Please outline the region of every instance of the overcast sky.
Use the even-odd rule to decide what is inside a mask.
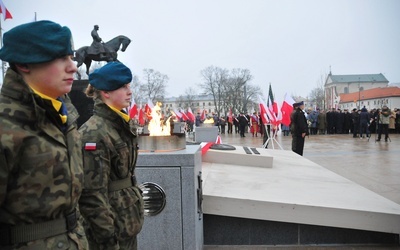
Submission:
[[[125,52],[119,52],[119,59],[142,79],[143,69],[150,68],[168,75],[167,96],[177,96],[185,93],[188,87],[193,87],[200,93],[199,85],[202,81],[200,71],[211,65],[228,69],[238,68],[249,69],[254,78],[250,84],[261,86],[264,95],[268,94],[269,82],[277,100],[282,100],[285,93],[306,97],[312,89],[319,85],[331,68],[333,74],[376,74],[381,73],[392,83],[400,83],[400,0],[197,0],[27,0],[2,0],[14,19],[1,20],[3,33],[17,25],[34,20],[34,13],[37,12],[37,20],[51,20],[69,27],[73,34],[75,48],[90,45],[92,41],[90,34],[95,24],[99,25],[99,35],[106,42],[119,35],[125,35],[133,41]]]

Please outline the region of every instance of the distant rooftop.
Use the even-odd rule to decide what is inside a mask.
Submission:
[[[366,74],[346,75],[329,75],[329,76],[333,83],[339,83],[358,82],[387,82],[388,84],[388,81],[382,73],[378,74]]]
[[[340,94],[340,102],[342,103],[353,102],[354,100],[358,100],[359,96],[360,96],[362,100],[375,99],[379,98],[392,97],[400,97],[400,88],[398,87],[386,87],[384,88],[376,88],[365,90],[359,92],[355,92],[346,94]]]

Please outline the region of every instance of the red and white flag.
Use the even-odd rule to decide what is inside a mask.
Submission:
[[[270,122],[265,109],[266,109],[264,105],[260,103],[259,102],[259,107],[261,119],[263,124],[267,124],[270,123]]]
[[[129,112],[128,112],[131,119],[134,119],[137,114],[138,116],[138,109],[134,99],[132,95],[131,99],[131,103],[129,108]]]
[[[143,109],[141,107],[139,110],[139,119],[138,117],[139,123],[142,127],[143,126],[145,125],[145,113]]]
[[[195,121],[195,117],[190,107],[189,106],[187,113],[187,115],[190,120],[190,121],[194,122]]]
[[[216,139],[215,145],[216,144],[222,144],[222,140],[220,135],[218,135]]]
[[[0,13],[3,14],[4,18],[4,20],[8,19],[12,19],[12,15],[11,14],[5,6],[2,0],[0,0]]]
[[[151,115],[152,109],[154,108],[154,104],[153,103],[149,98],[148,101],[145,106],[145,110],[144,111],[149,120],[152,118]]]
[[[97,147],[96,143],[90,142],[86,143],[85,144],[84,150],[85,149],[87,151],[95,151]]]
[[[277,125],[281,124],[282,120],[282,114],[281,107],[278,103],[274,102],[276,103],[277,113],[276,117],[277,119]]]
[[[185,121],[190,120],[188,116],[184,111],[180,110],[180,111],[182,115],[182,119]]]
[[[265,103],[261,98],[262,97],[259,97],[260,105],[260,110],[261,110],[266,113],[267,117],[268,115],[269,123],[275,124],[273,125],[277,124],[277,120],[276,116],[274,112],[271,112],[271,111]]]
[[[200,116],[200,120],[203,120],[201,121],[205,120],[206,116],[206,113],[204,112],[206,112],[204,108]]]
[[[286,93],[284,97],[284,101],[283,101],[281,109],[282,115],[282,124],[289,126],[291,122],[290,116],[293,110],[293,105],[295,102],[291,96],[290,96]]]
[[[181,119],[182,117],[182,113],[174,108],[173,111],[171,111],[177,118]]]

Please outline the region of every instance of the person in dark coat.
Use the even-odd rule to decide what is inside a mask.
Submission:
[[[343,126],[345,118],[344,114],[341,109],[338,109],[337,113],[336,111],[335,114],[335,128],[336,134],[342,134],[343,132]]]
[[[349,134],[350,129],[351,131],[352,124],[351,117],[351,113],[349,113],[347,109],[344,109],[344,120],[342,133],[345,134]]]
[[[242,113],[241,113],[238,118],[239,128],[240,135],[241,137],[245,137],[244,133],[245,133],[246,126],[248,125],[248,120],[244,114]]]
[[[305,136],[308,135],[308,127],[306,118],[303,111],[304,109],[304,102],[299,102],[301,103],[296,103],[292,106],[294,106],[294,110],[291,115],[291,121],[292,143],[292,151],[302,156],[303,154],[304,144],[305,140]]]
[[[351,117],[353,128],[352,127],[353,138],[356,138],[358,133],[359,133],[360,123],[359,117],[359,113],[357,109],[355,108],[354,108],[351,114]]]
[[[370,114],[370,124],[369,129],[370,133],[378,133],[380,128],[380,123],[378,122],[379,118],[380,109],[374,109],[372,110],[371,110],[369,114]]]
[[[332,110],[327,112],[326,116],[327,122],[327,133],[330,134],[334,134],[335,132],[335,125],[336,113],[335,108],[332,108]]]
[[[362,135],[365,133],[368,138],[370,134],[369,130],[370,120],[370,115],[365,107],[363,107],[360,114],[360,139],[366,138]]]

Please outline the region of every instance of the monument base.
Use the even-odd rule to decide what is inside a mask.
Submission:
[[[209,126],[205,127],[196,127],[195,129],[195,133],[194,138],[195,142],[199,143],[204,142],[215,142],[217,138],[219,132],[217,126]]]

